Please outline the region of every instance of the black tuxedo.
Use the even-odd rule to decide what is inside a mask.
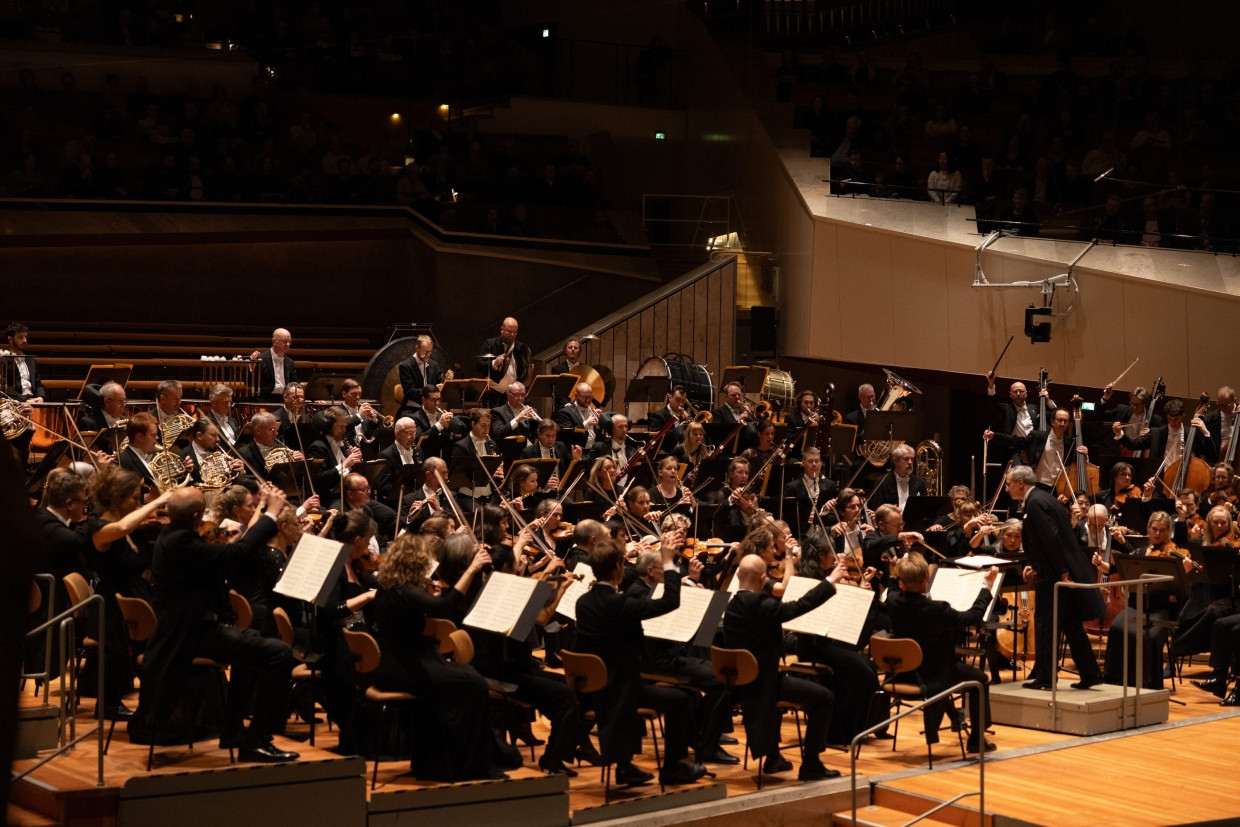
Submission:
[[[559,462],[557,471],[562,474],[567,468],[572,459],[571,449],[565,443],[557,441],[552,446],[552,454]],[[541,445],[535,441],[526,445],[521,454],[521,459],[541,459]]]
[[[1011,436],[1016,426],[1017,416],[1017,409],[1011,402],[1002,400],[997,394],[993,396],[987,395],[990,409],[990,424],[993,431]],[[1035,432],[1043,426],[1040,416],[1039,406],[1036,399],[1027,404],[1027,410],[1032,421],[1032,427]],[[1054,409],[1048,398],[1048,416]]]
[[[420,407],[422,403],[423,394],[428,386],[436,386],[443,382],[444,372],[433,362],[427,362],[425,382],[415,355],[400,363],[398,367],[400,384],[404,395],[404,400],[397,417],[407,416]]]
[[[864,434],[867,413],[859,407],[845,415],[843,419],[845,424],[855,425],[858,429],[858,435]]]
[[[584,418],[576,403],[571,403],[556,411],[552,417],[561,431],[580,429],[585,430]],[[596,444],[607,439],[601,427],[601,416],[600,422],[587,431],[587,443],[589,434],[593,433]]]
[[[330,498],[334,493],[338,495],[342,485],[343,475],[338,468],[338,462],[333,452],[325,437],[312,442],[306,447],[305,455],[308,460],[323,460],[322,465],[313,472],[313,490],[324,499]],[[342,454],[347,456],[348,449],[342,446]]]
[[[1121,444],[1133,451],[1147,450],[1149,458],[1161,461],[1165,454],[1168,436],[1168,426],[1164,424],[1150,430],[1145,436],[1133,438],[1126,433],[1120,439]],[[1208,423],[1206,428],[1212,432],[1209,438],[1202,436],[1198,431],[1193,442],[1192,453],[1212,465],[1217,461],[1218,456],[1217,427],[1212,430]],[[1182,435],[1186,438],[1192,427],[1189,423],[1190,418],[1186,413],[1182,425]]]
[[[892,473],[886,475],[874,494],[871,500],[872,507],[876,508],[884,504],[898,505],[899,501],[896,476]],[[915,475],[909,477],[909,499],[916,496],[927,496],[927,491],[924,481]]]
[[[155,479],[149,468],[148,464],[143,462],[136,452],[133,446],[129,446],[126,450],[122,452],[118,460],[121,467],[125,469],[141,476],[150,486],[155,487],[156,483]]]
[[[498,336],[486,340],[482,345],[477,362],[477,369],[480,375],[486,377],[492,382],[498,383],[504,376],[508,366],[502,365],[500,370],[492,368],[491,363],[496,356],[501,356],[507,351],[508,345]],[[515,362],[515,381],[523,381],[530,363],[531,357],[529,346],[518,340],[514,341],[511,359]],[[493,390],[488,391],[495,403],[501,403],[503,395]]]
[[[509,427],[518,412],[513,410],[510,404],[506,403],[491,409],[491,420],[490,435],[494,440],[499,440],[514,436],[524,436],[529,443],[536,439],[539,419],[526,419],[518,422],[516,428]]]
[[[1014,454],[1023,453],[1027,460],[1026,464],[1036,471],[1046,448],[1047,440],[1050,432],[1045,430],[1036,430],[1023,437],[1018,437],[1005,433],[995,432],[994,443],[999,447],[1002,454]],[[1065,433],[1063,439],[1064,445],[1062,459],[1064,467],[1071,466],[1076,460],[1075,435],[1070,427]]]
[[[835,586],[825,579],[797,601],[784,602],[764,592],[740,591],[730,601],[722,624],[727,648],[746,649],[754,655],[758,665],[758,678],[751,684],[734,689],[733,695],[741,703],[749,748],[756,757],[777,755],[780,716],[776,706],[778,700],[795,700],[805,705],[808,720],[804,741],[805,760],[809,764],[827,745],[827,736],[834,696],[829,690],[819,684],[782,673],[778,665],[784,650],[782,623],[806,613],[835,595]]]
[[[47,393],[41,382],[35,357],[27,355],[24,356],[5,357],[5,361],[11,362],[11,377],[14,383],[12,387],[4,389],[10,396],[18,401],[25,401],[32,398],[46,398]],[[21,393],[21,379],[17,365],[17,361],[24,361],[28,370],[32,393]]]
[[[617,592],[610,584],[597,583],[577,602],[578,650],[599,656],[607,667],[608,682],[605,688],[594,694],[594,707],[599,716],[599,742],[604,761],[628,763],[641,739],[641,724],[636,714],[638,706],[651,706],[666,712],[666,763],[673,764],[687,754],[689,697],[679,690],[644,685],[640,676],[641,655],[646,641],[640,621],[669,613],[680,605],[681,577],[674,569],[664,572],[664,594],[656,601]]]
[[[398,446],[395,442],[379,452],[378,458],[385,460],[386,466],[376,479],[375,489],[376,495],[380,500],[393,502],[398,490],[400,475],[404,466]],[[420,466],[425,458],[415,443],[412,450],[413,464]],[[411,493],[406,489],[406,494]]]
[[[1054,584],[1065,576],[1077,583],[1096,582],[1096,572],[1078,543],[1065,508],[1052,493],[1033,487],[1028,490],[1024,501],[1023,544],[1029,565],[1036,569],[1035,593],[1037,600],[1035,627],[1037,658],[1030,678],[1050,682],[1057,647],[1052,645],[1051,624]],[[1065,635],[1082,679],[1100,678],[1100,671],[1094,658],[1091,644],[1081,625],[1084,619],[1103,617],[1105,609],[1100,593],[1095,590],[1063,589],[1060,598],[1060,628]]]
[[[1126,423],[1132,414],[1131,406],[1127,404],[1116,404],[1105,408],[1100,412],[1099,421],[1110,423],[1115,422]],[[1155,413],[1148,418],[1148,427],[1153,428],[1165,423],[1162,416]],[[1216,414],[1216,410],[1206,414],[1206,422],[1209,423],[1209,417]],[[1130,428],[1129,435],[1136,436]]]
[[[202,483],[200,464],[192,443],[179,450],[178,455],[183,459],[187,457],[191,459],[193,466],[191,473],[191,480],[195,483]]]
[[[409,415],[417,423],[421,450],[424,456],[429,457],[434,456],[447,457],[452,443],[458,436],[457,430],[459,418],[454,416],[452,423],[446,428],[442,430],[435,426],[439,418],[436,416],[436,423],[432,423],[424,408],[418,408]]]
[[[824,474],[819,474],[817,479],[818,485],[817,497],[811,501],[803,473],[785,485],[784,496],[796,498],[799,520],[798,535],[803,534],[813,517],[825,502],[836,496],[837,492],[837,484]]]
[[[451,455],[452,460],[462,457],[476,457],[477,453],[471,434],[467,434],[465,437],[453,443]],[[473,488],[481,488],[490,486],[492,498],[496,489],[495,479],[484,475],[481,463],[475,461],[470,464],[473,471]],[[476,506],[476,502],[471,496],[467,497],[458,491],[457,496],[463,510],[473,510]],[[489,437],[485,441],[485,448],[488,455],[495,456],[499,454],[497,443]]]
[[[605,437],[596,441],[594,448],[591,454],[591,458],[610,457],[616,458],[611,437]],[[626,436],[624,443],[625,456],[623,462],[617,458],[618,465],[617,470],[634,457],[634,453],[642,447],[643,443],[630,436]]]
[[[243,426],[239,418],[235,413],[231,413],[226,417],[220,417],[212,411],[208,410],[205,416],[215,423],[219,429],[221,438],[231,444],[241,439],[241,434]],[[236,436],[235,438],[230,438],[222,424],[224,422],[229,423],[232,427]]]
[[[740,419],[730,406],[725,404],[712,411],[712,423],[721,423],[735,425],[740,424]]]
[[[260,353],[259,359],[260,367],[260,376],[259,399],[270,401],[280,401],[282,394],[275,391],[275,377],[273,365],[273,355],[269,347]],[[285,386],[296,380],[295,364],[294,360],[286,355],[283,359],[283,367]]]

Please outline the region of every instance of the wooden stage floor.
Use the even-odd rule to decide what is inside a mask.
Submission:
[[[1240,710],[1221,710],[1216,698],[1188,684],[1188,678],[1205,676],[1208,668],[1201,663],[1188,666],[1174,696],[1168,725],[1087,738],[995,725],[988,737],[999,747],[986,761],[986,809],[1035,824],[1157,824],[1240,816],[1240,791],[1228,782],[1236,765],[1235,744],[1240,743]],[[977,785],[977,768],[974,760],[962,764],[955,735],[945,730],[934,750],[936,770],[926,773],[926,749],[917,714],[903,721],[896,751],[890,741],[866,741],[856,765],[868,783],[942,799]],[[90,740],[68,755],[55,759],[33,776],[59,789],[95,787],[95,742]],[[196,744],[192,754],[183,746],[159,748],[156,754],[168,757],[152,773],[180,773],[227,767],[227,753],[214,742]],[[129,777],[145,774],[146,747],[130,744],[122,726],[118,726],[106,762],[106,785],[118,789]],[[603,806],[604,791],[599,769],[583,764],[569,786],[569,811]],[[754,762],[749,767],[709,765],[731,799],[757,791]],[[410,777],[407,762],[382,762],[377,794],[437,786]],[[333,760],[338,733],[318,726],[317,749],[292,739],[277,739],[278,745],[301,752],[304,760]],[[764,791],[800,786],[794,772],[764,777]],[[521,747],[525,766],[509,773],[513,779],[542,776],[526,747]],[[797,764],[795,727],[789,717],[782,728],[787,757]],[[848,754],[832,748],[822,756],[827,766],[849,773]],[[659,794],[655,783],[613,795],[613,800],[630,800]],[[637,764],[653,771],[653,752],[648,738]],[[79,731],[93,723],[88,716],[94,702],[87,700],[78,721]],[[533,724],[535,733],[545,738],[546,722],[541,718]],[[290,724],[291,734],[305,734],[306,724]],[[738,716],[735,734],[743,740],[743,729]],[[743,754],[740,745],[726,748],[738,757]],[[19,771],[33,762],[18,761],[14,766]],[[749,825],[767,823],[759,818]]]

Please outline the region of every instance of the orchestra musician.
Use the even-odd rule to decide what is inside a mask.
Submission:
[[[837,489],[836,483],[822,471],[822,459],[820,450],[815,446],[805,449],[801,465],[802,474],[797,478],[787,483],[784,490],[784,497],[796,498],[798,514],[802,515],[802,519],[798,520],[799,533],[803,534],[816,520],[816,515],[825,502],[835,497]]]
[[[1084,583],[1095,581],[1096,575],[1076,543],[1066,510],[1054,495],[1037,485],[1037,477],[1030,466],[1017,465],[1010,468],[1005,479],[1006,490],[1014,503],[1022,503],[1025,516],[1023,528],[1023,544],[1029,564],[1025,571],[1026,580],[1034,578],[1036,605],[1034,616],[1036,661],[1024,688],[1049,689],[1057,658],[1057,646],[1052,644],[1052,619],[1054,600],[1054,583],[1061,580]],[[1105,611],[1100,594],[1095,590],[1064,590],[1059,599],[1059,630],[1066,638],[1080,679],[1072,688],[1087,689],[1104,681],[1083,626],[1084,619],[1102,618]]]
[[[542,417],[539,413],[525,402],[527,393],[525,385],[519,381],[513,381],[507,386],[505,404],[491,409],[491,437],[497,441],[510,437],[525,436],[527,443],[533,443],[537,438],[537,429]]]
[[[1182,458],[1187,434],[1183,421],[1184,403],[1178,399],[1169,399],[1164,406],[1165,424],[1152,428],[1143,436],[1133,437],[1127,434],[1118,421],[1112,424],[1113,433],[1122,445],[1134,451],[1148,450],[1150,457],[1161,461],[1162,467],[1166,469]],[[1193,453],[1212,465],[1217,460],[1217,445],[1203,419],[1195,415],[1188,424],[1199,431],[1201,438],[1193,440]]]
[[[1232,467],[1224,461],[1213,466],[1211,473],[1211,485],[1203,495],[1199,513],[1204,517],[1206,512],[1216,506],[1223,506],[1231,512],[1234,518],[1237,513],[1237,506],[1240,499],[1236,492],[1236,483],[1238,479],[1234,474]]]
[[[429,389],[442,390],[443,382],[453,378],[453,372],[449,370],[445,372],[430,359],[434,348],[433,339],[428,335],[419,335],[416,340],[414,355],[398,364],[398,375],[403,394],[403,401],[396,417],[412,416],[423,404],[424,396]]]
[[[120,454],[119,461],[120,466],[143,477],[149,486],[148,496],[152,497],[158,494],[158,488],[154,474],[149,464],[159,447],[159,431],[157,421],[152,414],[140,412],[129,418],[126,428],[126,435],[129,440],[129,446]]]
[[[558,428],[555,422],[549,419],[539,420],[536,431],[536,438],[526,445],[521,454],[522,459],[548,459],[553,458],[559,461],[556,476],[561,476],[567,469],[570,461],[580,461],[583,453],[580,445],[574,445],[570,448],[563,442],[557,441]]]
[[[297,382],[289,382],[281,393],[282,405],[273,412],[279,425],[280,438],[289,445],[297,444],[297,437],[293,432],[296,425],[311,422],[312,418],[305,405],[304,385]]]
[[[411,416],[417,424],[419,433],[426,437],[422,447],[423,455],[430,456],[434,455],[443,456],[449,452],[452,442],[457,438],[454,415],[448,410],[441,408],[441,390],[434,388],[428,388],[423,391],[422,406],[414,411]]]
[[[751,524],[758,509],[758,494],[744,491],[749,481],[750,467],[749,461],[742,456],[732,458],[728,466],[726,484],[721,490],[722,499],[712,520],[712,533],[726,540],[736,539]]]
[[[463,438],[453,444],[452,458],[482,456],[495,456],[499,453],[497,443],[490,437],[491,413],[485,408],[475,408],[469,412],[470,432]],[[464,486],[458,489],[458,501],[463,511],[471,511],[475,508],[491,502],[495,496],[489,479],[478,477],[475,472],[473,486]],[[496,479],[502,479],[503,467],[496,468]]]
[[[608,440],[595,444],[595,457],[607,456],[616,461],[618,468],[623,468],[631,459],[643,443],[630,436],[629,431],[630,424],[627,416],[616,414],[610,418],[610,436]]]
[[[1219,620],[1235,611],[1233,588],[1230,583],[1216,584],[1203,579],[1192,582],[1189,597],[1180,610],[1170,649],[1172,657],[1193,655],[1208,651],[1214,626]],[[1226,507],[1217,506],[1208,512],[1204,520],[1199,541],[1202,546],[1233,549],[1240,549],[1240,533],[1236,527],[1231,513]]]
[[[28,326],[20,322],[12,322],[5,327],[6,346],[0,350],[0,360],[11,363],[0,367],[0,379],[12,378],[12,387],[0,387],[6,394],[18,402],[21,415],[29,418],[34,410],[33,406],[44,401],[47,392],[41,382],[36,359],[24,352],[28,341]],[[25,465],[30,443],[34,434],[34,429],[28,429],[11,442],[18,452],[21,464]]]
[[[712,412],[712,422],[733,425],[752,423],[754,417],[745,399],[743,388],[739,382],[730,382],[722,389],[724,397],[722,404]]]
[[[687,489],[681,486],[678,476],[680,462],[673,456],[665,456],[658,461],[656,469],[656,478],[654,487],[650,491],[651,500],[660,510],[665,512],[678,507],[685,507],[692,508],[695,503],[693,496]]]
[[[915,449],[906,443],[902,443],[891,449],[891,458],[892,472],[885,477],[873,494],[871,501],[875,506],[887,504],[894,505],[902,512],[909,498],[915,496],[926,496],[927,490],[924,481],[914,474]]]
[[[355,465],[363,461],[360,449],[346,441],[349,418],[347,413],[342,407],[334,406],[323,411],[325,429],[321,436],[305,448],[306,459],[322,461],[321,466],[313,473],[313,489],[327,499],[340,487],[343,479]]]
[[[82,432],[91,431],[96,432],[123,424],[126,417],[127,398],[124,387],[116,382],[108,381],[98,388],[101,404],[97,412],[79,416],[76,425]],[[93,386],[89,386],[83,396],[84,400]]]
[[[452,515],[451,505],[447,501],[449,494],[446,489],[441,488],[435,473],[446,482],[448,472],[447,463],[439,456],[430,456],[422,462],[424,477],[422,487],[411,492],[413,501],[407,505],[402,504],[404,515],[403,520],[409,531],[418,532],[426,521]]]
[[[706,433],[703,425],[698,422],[690,422],[685,427],[683,441],[673,449],[672,454],[679,462],[685,463],[693,467],[710,456],[710,449],[705,442]]]
[[[287,355],[291,345],[291,333],[282,327],[273,331],[270,349],[251,353],[250,360],[259,362],[259,389],[258,400],[269,402],[279,401],[287,384],[296,381],[295,361]]]
[[[818,424],[818,397],[814,391],[807,389],[799,393],[796,399],[796,406],[794,410],[789,412],[785,420],[790,432],[794,432],[804,427],[808,424]]]
[[[343,488],[344,500],[342,505],[338,500],[329,500],[327,510],[336,510],[343,514],[358,508],[363,511],[376,523],[377,531],[368,545],[373,553],[381,553],[388,543],[394,538],[396,533],[397,512],[389,506],[371,498],[371,487],[367,477],[358,473],[348,473],[343,480]]]
[[[530,363],[530,354],[528,346],[518,340],[518,323],[515,318],[507,317],[502,321],[498,336],[485,340],[482,344],[477,365],[478,373],[488,379],[488,388],[479,402],[488,407],[497,407],[503,403],[505,393],[510,383],[524,379]]]
[[[1034,430],[1023,436],[1014,436],[989,430],[984,433],[984,439],[993,439],[1002,454],[1009,453],[1016,457],[1023,452],[1028,458],[1028,465],[1035,470],[1037,484],[1047,490],[1054,491],[1058,479],[1072,461],[1071,453],[1077,452],[1084,461],[1088,458],[1088,446],[1075,444],[1075,437],[1071,432],[1071,414],[1066,408],[1055,408],[1049,430]]]
[[[372,441],[379,426],[379,415],[368,402],[361,402],[362,392],[361,383],[350,377],[342,382],[341,405],[349,416],[349,430],[352,435],[352,442],[359,447]]]
[[[884,504],[875,510],[873,519],[874,527],[872,531],[860,530],[860,539],[865,567],[875,569],[877,573],[876,581],[883,586],[888,584],[886,558],[899,557],[910,551],[914,543],[924,543],[924,537],[920,532],[904,531],[905,523],[903,514],[895,504]]]
[[[986,374],[987,386],[987,394],[991,408],[991,427],[997,433],[1013,437],[1025,437],[1034,431],[1045,430],[1048,426],[1040,421],[1039,409],[1028,404],[1028,390],[1023,382],[1015,381],[1010,384],[1007,402],[999,400],[996,393],[994,371]],[[1048,408],[1053,410],[1057,407],[1044,387],[1039,392],[1039,398],[1046,398]]]
[[[218,383],[209,388],[209,405],[203,416],[213,422],[219,430],[220,436],[227,444],[232,445],[236,444],[241,435],[242,425],[239,418],[233,410],[233,389],[226,384]]]
[[[1215,453],[1217,457],[1225,457],[1230,446],[1230,441],[1236,425],[1237,405],[1236,394],[1233,388],[1224,385],[1218,389],[1215,399],[1217,404],[1214,408],[1206,412],[1202,418],[1207,428],[1213,436],[1216,447]]]
[[[1124,648],[1128,650],[1128,685],[1135,683],[1137,626],[1135,593],[1130,593],[1127,608],[1112,621],[1108,637],[1105,661],[1105,674],[1107,683],[1118,684],[1124,682],[1123,669]],[[1150,543],[1134,552],[1136,556],[1176,557],[1183,560],[1185,571],[1191,570],[1192,562],[1187,552],[1179,549],[1172,540],[1172,518],[1167,512],[1157,511],[1149,516],[1146,531]],[[1161,689],[1163,685],[1163,653],[1170,631],[1166,624],[1157,624],[1145,629],[1144,672],[1142,687],[1149,689]],[[1175,607],[1168,594],[1148,590],[1145,596],[1146,621],[1166,621],[1174,618]],[[1101,553],[1095,552],[1092,558],[1093,565],[1104,574],[1109,574],[1114,566],[1106,563]]]
[[[1110,523],[1110,513],[1105,505],[1100,503],[1089,506],[1084,519],[1076,526],[1076,536],[1081,547],[1090,555],[1096,551],[1105,555],[1108,548],[1117,553],[1126,554],[1130,553],[1124,528]]]
[[[1163,425],[1163,419],[1160,415],[1147,410],[1151,397],[1150,391],[1142,386],[1136,387],[1130,394],[1129,404],[1108,404],[1113,394],[1113,386],[1109,383],[1104,389],[1102,396],[1104,406],[1100,420],[1104,422],[1117,422],[1123,425],[1134,425],[1141,422],[1141,428],[1129,428],[1124,432],[1131,437],[1143,436],[1148,430]],[[1143,452],[1132,452],[1132,456],[1140,458]]]
[[[274,465],[268,472],[266,462],[268,454],[276,447],[288,447],[293,452],[291,456],[292,462],[303,462],[303,452],[292,446],[278,445],[279,424],[275,415],[266,411],[260,411],[251,418],[252,441],[244,444],[238,449],[238,453],[250,467],[267,479],[282,487],[292,482],[292,473],[287,463]]]
[[[929,566],[922,554],[911,552],[896,561],[896,574],[900,588],[889,592],[886,603],[894,636],[916,640],[922,651],[922,663],[916,673],[928,696],[962,681],[978,681],[983,687],[981,692],[967,692],[971,723],[965,750],[969,752],[992,751],[997,747],[986,740],[980,726],[982,706],[986,706],[985,721],[991,722],[987,677],[980,669],[964,663],[956,653],[956,641],[961,631],[982,622],[999,579],[999,569],[993,566],[989,568],[977,597],[968,611],[958,612],[947,602],[928,598]],[[950,698],[926,708],[923,712],[927,744],[937,743],[939,726],[945,709],[951,706]]]
[[[672,387],[667,396],[667,400],[664,407],[649,413],[647,420],[647,426],[650,432],[657,433],[670,420],[675,420],[677,423],[664,439],[662,450],[669,451],[679,439],[678,433],[682,430],[682,426],[692,419],[686,407],[687,399],[687,389],[679,384]]]
[[[209,455],[219,452],[220,432],[213,420],[205,417],[197,420],[187,431],[190,436],[190,443],[180,451],[180,456],[186,460],[186,468],[191,471],[192,480],[197,483],[203,482],[201,471],[201,463]],[[234,475],[239,475],[246,471],[242,460],[234,456],[229,459],[230,472]]]
[[[759,476],[755,484],[764,496],[768,488],[768,476],[776,470],[774,466],[781,461],[770,461],[775,452],[776,447],[774,439],[775,431],[774,423],[767,419],[755,420],[752,426],[752,432],[757,442],[740,453],[750,464],[751,473]]]
[[[782,601],[762,590],[767,574],[767,563],[759,556],[750,554],[741,559],[737,573],[740,589],[729,603],[724,619],[723,629],[726,647],[749,650],[758,663],[758,677],[751,684],[733,689],[733,697],[741,704],[749,751],[764,762],[761,771],[767,774],[790,771],[793,767],[778,751],[780,713],[776,705],[780,700],[798,703],[806,713],[807,721],[803,741],[803,760],[797,776],[804,781],[838,778],[841,772],[823,765],[821,754],[826,748],[835,695],[821,684],[784,673],[778,666],[784,649],[782,624],[823,604],[835,594],[835,584],[845,577],[844,567],[838,564],[823,581],[798,600],[789,602]]]
[[[394,423],[394,442],[379,452],[379,458],[386,462],[386,466],[376,479],[376,492],[383,502],[394,503],[398,492],[401,470],[405,465],[422,464],[424,457],[417,445],[418,429],[416,421],[410,417],[402,417]],[[412,491],[405,491],[406,499],[412,502]]]
[[[624,550],[611,540],[598,541],[590,551],[588,561],[597,582],[577,602],[578,650],[601,657],[607,668],[608,684],[594,695],[596,713],[599,719],[599,742],[604,761],[617,764],[614,780],[623,787],[647,783],[653,777],[632,764],[633,745],[640,742],[641,724],[636,712],[640,705],[663,713],[665,725],[665,763],[659,780],[666,785],[694,783],[707,773],[701,764],[686,761],[692,728],[692,704],[690,695],[679,689],[645,684],[640,677],[640,658],[645,642],[641,621],[668,613],[680,605],[681,578],[671,560],[683,547],[683,532],[673,531],[663,537],[659,553],[664,574],[662,596],[656,600],[631,596],[619,590],[626,571]]]
[[[574,401],[555,412],[553,419],[562,431],[584,430],[585,434],[584,450],[589,454],[593,453],[596,443],[600,441],[602,433],[599,427],[600,420],[598,411],[593,407],[593,389],[589,383],[581,382],[574,388]]]
[[[857,426],[859,434],[863,434],[866,420],[869,414],[877,410],[875,389],[872,384],[867,383],[859,386],[857,391],[859,400],[858,408],[854,409],[844,416],[844,423]]]
[[[185,413],[181,406],[183,394],[182,383],[174,379],[169,379],[160,382],[157,387],[156,404],[154,411],[161,435],[164,433],[166,421]],[[188,441],[188,434],[182,430],[174,440],[179,446]]]
[[[576,337],[571,337],[565,343],[562,350],[562,361],[549,368],[548,373],[555,375],[560,375],[565,373],[574,372],[576,368],[582,366],[581,357],[582,342]],[[556,396],[553,401],[554,410],[558,410],[571,402],[568,398]]]
[[[1111,484],[1109,488],[1099,490],[1093,499],[1094,503],[1102,505],[1110,512],[1120,513],[1129,498],[1141,499],[1141,488],[1133,484],[1133,465],[1122,461],[1114,464],[1111,470]]]

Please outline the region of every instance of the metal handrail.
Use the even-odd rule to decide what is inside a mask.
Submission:
[[[1059,639],[1058,607],[1061,587],[1076,589],[1099,589],[1133,585],[1136,593],[1135,618],[1137,635],[1136,646],[1136,684],[1134,688],[1133,727],[1137,726],[1139,701],[1143,679],[1145,622],[1145,591],[1150,584],[1175,581],[1172,575],[1155,575],[1151,574],[1140,578],[1121,581],[1106,581],[1095,583],[1080,583],[1068,581],[1058,581],[1054,583],[1052,603],[1052,651],[1056,651]],[[1128,665],[1128,647],[1126,643],[1123,648],[1122,663],[1120,718],[1121,729],[1127,729]],[[1052,662],[1051,693],[1052,726],[1058,727],[1058,662]]]
[[[979,694],[979,720],[972,722],[979,738],[978,764],[979,770],[979,790],[959,794],[951,799],[940,804],[903,825],[907,827],[928,816],[966,797],[977,795],[979,799],[979,812],[984,818],[984,771],[985,755],[984,734],[987,726],[986,717],[987,711],[983,696],[984,686],[979,680],[969,680],[960,682],[934,695],[906,708],[902,711],[862,731],[853,737],[850,746],[851,800],[851,820],[854,826],[857,822],[857,782],[856,765],[859,740],[910,714],[967,689],[975,689]]]
[[[13,774],[12,780],[18,780],[28,775],[55,757],[67,751],[79,742],[97,733],[98,743],[97,770],[97,786],[104,787],[104,737],[103,714],[105,670],[105,609],[102,595],[96,593],[63,611],[26,633],[27,639],[60,623],[61,646],[62,660],[66,654],[66,630],[73,629],[73,615],[91,603],[98,604],[97,621],[98,660],[96,718],[97,722],[94,728],[77,737],[75,731],[68,741],[58,746],[32,766],[21,772]],[[62,698],[64,698],[64,680],[66,668],[63,664],[60,675]],[[71,727],[74,718],[70,709]]]

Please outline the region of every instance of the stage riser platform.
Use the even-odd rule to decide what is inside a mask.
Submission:
[[[602,827],[747,827],[821,827],[828,814],[851,806],[850,779],[845,778],[806,784],[783,784],[777,780],[762,791],[690,806],[680,806],[669,809],[652,809],[648,812],[636,813],[631,809],[625,812],[627,803],[608,807],[589,808],[590,813],[580,809],[574,813],[573,826],[587,823]],[[859,807],[870,803],[870,782],[860,775],[856,783]],[[659,796],[648,800],[653,802],[667,797]]]
[[[1130,687],[1126,700],[1122,698],[1122,687],[1105,684],[1086,690],[1075,690],[1065,687],[1058,692],[1058,715],[1052,711],[1050,691],[1025,689],[1019,684],[1002,684],[989,688],[993,723],[1072,735],[1093,735],[1166,722],[1169,716],[1169,690],[1143,690],[1138,698]],[[1120,712],[1122,700],[1124,704],[1124,715]]]
[[[569,812],[568,781],[565,776],[546,776],[509,781],[472,783],[386,793],[381,790],[371,793],[367,811],[367,827],[487,827],[491,825],[498,827],[567,827],[570,823]]]
[[[58,709],[54,706],[45,707],[40,706],[20,709],[17,716],[14,759],[32,758],[37,757],[39,751],[53,749],[58,745]]]

